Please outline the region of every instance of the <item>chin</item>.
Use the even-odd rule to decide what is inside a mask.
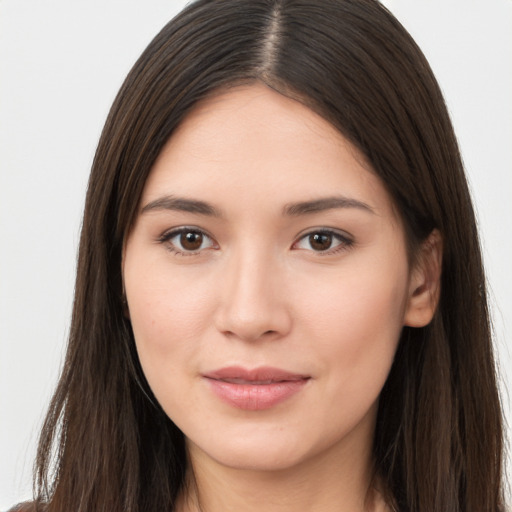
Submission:
[[[188,450],[193,455],[206,457],[223,466],[239,470],[256,471],[277,471],[289,469],[300,464],[309,455],[303,452],[303,443],[291,439],[289,435],[282,432],[282,436],[261,436],[257,439],[244,436],[222,440],[218,439],[208,447],[207,443],[199,445],[187,439]]]

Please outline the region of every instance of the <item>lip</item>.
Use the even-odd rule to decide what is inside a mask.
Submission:
[[[251,369],[235,366],[230,366],[203,374],[203,378],[207,381],[212,391],[222,400],[230,405],[240,409],[255,411],[268,409],[290,398],[301,390],[311,377],[272,367],[262,367]]]

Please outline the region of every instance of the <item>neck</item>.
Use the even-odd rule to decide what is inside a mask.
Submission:
[[[353,444],[318,454],[313,458],[299,463],[290,468],[271,471],[235,468],[222,465],[208,457],[199,447],[189,442],[188,447],[191,468],[188,475],[187,484],[177,507],[177,512],[262,512],[358,512],[383,512],[387,509],[380,495],[373,486],[373,468],[371,450],[367,444],[365,450],[355,449]]]

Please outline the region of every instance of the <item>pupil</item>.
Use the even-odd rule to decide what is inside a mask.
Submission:
[[[203,237],[201,233],[195,232],[186,232],[181,234],[180,238],[180,242],[183,248],[187,250],[197,250],[202,246]]]
[[[332,243],[332,235],[319,233],[314,234],[310,235],[309,240],[312,248],[319,251],[323,251],[329,249]]]

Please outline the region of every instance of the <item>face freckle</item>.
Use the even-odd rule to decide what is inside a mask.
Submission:
[[[409,302],[410,279],[403,228],[383,184],[333,126],[299,103],[260,85],[230,89],[197,105],[168,142],[156,162],[144,187],[140,213],[126,244],[123,259],[123,274],[131,322],[142,367],[158,402],[186,436],[191,457],[202,457],[225,466],[256,469],[284,469],[330,454],[359,457],[371,446],[378,397],[390,369]]]

